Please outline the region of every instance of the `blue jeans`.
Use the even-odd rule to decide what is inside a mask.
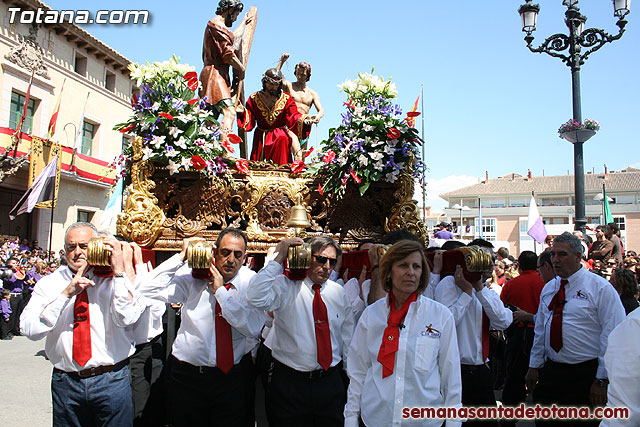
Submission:
[[[51,384],[53,408],[53,426],[72,426],[76,427],[99,426],[132,426],[133,416],[133,407],[128,365],[124,364],[120,369],[105,373],[94,377],[82,378],[75,374],[67,373],[54,369]]]

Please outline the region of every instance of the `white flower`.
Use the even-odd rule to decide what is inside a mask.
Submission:
[[[179,134],[184,132],[176,127],[169,127],[169,133],[173,138],[178,137]]]
[[[368,164],[368,158],[363,154],[361,154],[358,159],[360,165],[363,166],[367,166]]]
[[[382,153],[378,152],[373,152],[368,154],[374,161],[380,161],[384,156]]]
[[[157,111],[160,107],[160,103],[156,101],[151,107],[152,111]]]
[[[384,152],[387,154],[392,155],[395,151],[395,147],[391,146],[392,145],[388,145],[384,148]]]
[[[169,170],[171,176],[172,175],[179,171],[178,170],[180,166],[180,164],[179,163],[175,163],[171,160],[168,161],[167,169]]]
[[[364,124],[363,126],[363,130],[366,132],[369,132],[373,130],[374,128],[373,126],[368,124]]]
[[[154,156],[154,153],[152,149],[148,147],[144,147],[142,151],[143,151],[143,160],[147,160]]]
[[[398,143],[398,139],[393,139],[388,141],[388,145],[393,146],[394,146]]]
[[[171,157],[172,158],[179,154],[178,153],[174,148],[175,147],[168,147],[166,151],[166,153],[167,157]]]
[[[149,143],[151,144],[157,149],[159,149],[161,145],[164,145],[166,136],[160,136],[154,135],[154,136],[151,142]]]
[[[382,160],[380,160],[376,162],[375,161],[374,165],[373,165],[376,170],[381,171],[384,169],[384,162],[383,164]]]
[[[382,144],[384,144],[384,141],[383,141],[377,140],[379,141],[376,141],[372,143],[371,144],[372,147],[376,147]]]
[[[183,157],[180,164],[184,169],[185,171],[189,170],[189,169],[191,165],[191,159],[187,157]]]
[[[397,180],[397,177],[399,173],[397,170],[386,174],[386,181],[393,183]]]
[[[183,137],[185,136],[180,136],[180,137],[175,143],[175,145],[181,148],[186,150],[187,148],[187,143],[186,145],[187,139]]]
[[[337,161],[340,166],[345,166],[348,160],[346,156],[340,155]]]
[[[209,153],[212,151],[213,145],[212,143],[207,143],[203,145],[201,147],[204,152],[208,154]]]
[[[185,123],[189,121],[190,119],[191,118],[183,113],[182,113],[178,115],[173,118],[181,121],[181,122]]]

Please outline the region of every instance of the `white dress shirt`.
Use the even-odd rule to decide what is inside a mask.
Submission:
[[[272,356],[282,363],[296,370],[306,372],[322,369],[317,360],[317,348],[313,312],[313,301],[315,293],[312,289],[312,282],[308,279],[293,281],[284,276],[282,265],[274,261],[270,261],[252,280],[247,293],[247,300],[256,308],[274,312],[273,326],[264,344],[272,350]],[[327,309],[333,357],[331,366],[338,364],[346,356],[355,325],[350,303],[343,288],[334,282],[329,280],[321,285],[320,294]]]
[[[482,323],[483,308],[486,313],[492,329],[501,330],[507,329],[512,322],[512,312],[505,308],[497,293],[486,287],[480,291],[472,290],[472,297],[462,291],[455,283],[454,276],[448,276],[440,281],[435,290],[435,300],[448,307],[453,314],[457,329],[457,336],[461,363],[469,365],[480,365],[484,363],[482,352]]]
[[[640,425],[640,388],[638,384],[640,380],[640,326],[640,309],[636,309],[629,314],[624,321],[617,326],[609,335],[608,346],[604,358],[609,379],[607,408],[627,407],[629,411],[629,419],[604,419],[600,427],[636,426]]]
[[[395,357],[394,371],[389,377],[382,378],[382,365],[377,359],[390,311],[387,298],[380,299],[365,309],[355,330],[348,357],[348,372],[350,379],[347,403],[344,411],[346,427],[358,427],[358,413],[367,426],[413,425],[430,426],[441,426],[442,419],[402,419],[404,407],[461,407],[461,382],[459,357],[455,323],[452,315],[445,306],[420,295],[415,302],[411,303],[399,334],[399,347]],[[446,426],[460,426],[460,421],[447,420]]]
[[[20,322],[22,333],[32,340],[38,340],[46,337],[45,352],[55,368],[68,372],[76,372],[92,367],[116,364],[134,353],[133,336],[131,329],[125,327],[133,325],[139,318],[145,307],[144,299],[134,292],[135,298],[130,298],[133,286],[127,277],[106,278],[95,276],[90,268],[85,275],[96,284],[86,288],[89,302],[89,314],[92,357],[82,368],[72,358],[73,345],[74,304],[76,297],[67,298],[61,294],[71,281],[75,275],[66,265],[38,281],[28,304],[21,315]]]
[[[136,323],[132,327],[135,346],[149,342],[155,338],[163,332],[163,327],[162,318],[166,310],[166,304],[156,299],[146,298],[146,306],[144,311]],[[140,293],[140,286],[148,277],[150,273],[150,269],[147,264],[139,264],[135,266],[136,274],[136,280],[135,287]]]
[[[566,303],[563,310],[562,325],[563,346],[558,353],[550,345],[550,329],[553,312],[547,308],[560,287],[561,277],[556,277],[547,283],[542,290],[535,325],[535,334],[529,366],[535,368],[541,368],[547,358],[559,363],[575,364],[598,358],[598,367],[596,378],[603,379],[607,377],[604,359],[609,334],[625,317],[625,312],[619,296],[613,286],[603,278],[586,270],[582,265],[579,270],[568,278],[568,282],[565,286]]]
[[[245,296],[249,281],[256,273],[243,266],[230,282],[232,286],[228,290],[223,286],[213,293],[208,285],[208,280],[193,278],[189,267],[176,254],[154,269],[147,281],[141,283],[140,290],[147,297],[170,303],[181,303],[181,324],[172,348],[172,354],[179,360],[197,366],[216,367],[215,310],[216,301],[220,304],[222,315],[231,326],[234,360],[235,364],[239,363],[243,356],[251,350],[247,344],[247,337],[255,337],[260,333],[265,320],[263,312],[248,305]]]

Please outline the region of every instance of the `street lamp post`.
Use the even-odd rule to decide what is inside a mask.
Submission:
[[[463,232],[463,211],[467,211],[472,210],[467,206],[462,205],[462,199],[460,204],[455,204],[450,208],[455,209],[456,209],[460,211],[460,238],[462,238]]]
[[[535,38],[531,35],[536,28],[537,16],[540,9],[539,5],[530,3],[533,0],[526,0],[525,4],[521,5],[518,11],[522,20],[522,30],[527,33],[524,38],[530,51],[536,53],[545,53],[551,56],[559,58],[571,69],[572,87],[573,119],[582,123],[580,88],[580,69],[590,54],[599,49],[607,43],[621,38],[626,24],[625,16],[629,13],[630,0],[613,0],[614,16],[619,18],[616,24],[619,28],[618,35],[608,35],[604,30],[594,28],[584,29],[587,17],[581,14],[578,6],[578,0],[563,0],[563,5],[568,6],[565,15],[565,21],[570,34],[555,34],[547,38],[539,47],[535,48],[531,44]],[[583,144],[587,138],[583,141],[578,140],[574,144],[575,227],[575,229],[585,233],[587,220],[585,214],[585,185],[583,151]],[[564,50],[568,50],[568,54],[561,54]],[[586,49],[583,54],[582,48]]]

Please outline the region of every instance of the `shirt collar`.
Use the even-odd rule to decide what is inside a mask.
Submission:
[[[567,286],[571,286],[576,283],[578,282],[581,277],[586,271],[586,269],[581,265],[579,269],[573,274],[567,278],[565,279],[568,280]],[[558,276],[559,281],[564,279]]]

